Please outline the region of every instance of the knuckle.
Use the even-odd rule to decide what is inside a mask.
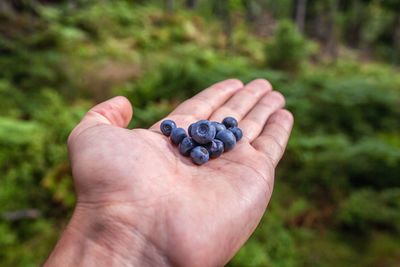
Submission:
[[[257,99],[262,96],[267,92],[265,89],[250,85],[250,86],[245,87],[248,89],[242,91],[241,94],[239,98],[242,103],[243,99],[247,98],[247,99],[251,98],[255,98]]]

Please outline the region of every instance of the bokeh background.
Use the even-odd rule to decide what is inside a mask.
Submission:
[[[237,77],[246,82],[258,77],[266,78],[287,97],[287,107],[295,114],[295,128],[285,157],[279,166],[275,190],[266,215],[252,237],[228,266],[281,267],[310,266],[331,267],[338,266],[388,267],[400,265],[400,0],[248,0],[167,0],[163,1],[27,0],[0,0],[0,266],[36,266],[43,263],[71,214],[74,204],[74,196],[65,142],[70,131],[89,107],[114,95],[126,95],[135,106],[134,119],[129,127],[147,127],[170,111],[181,101],[213,83],[226,78]]]

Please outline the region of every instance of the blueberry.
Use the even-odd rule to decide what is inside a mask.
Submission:
[[[188,135],[191,136],[193,136],[191,134],[191,130],[193,126],[195,123],[193,123],[189,125],[188,130]]]
[[[170,136],[172,131],[172,130],[176,128],[176,125],[174,121],[170,120],[165,120],[161,123],[160,128],[161,132],[166,136]]]
[[[242,130],[240,128],[236,127],[231,127],[233,128],[229,128],[229,132],[230,130],[234,135],[236,139],[236,141],[239,141],[243,136]]]
[[[216,130],[213,124],[207,120],[201,120],[197,122],[191,127],[191,135],[192,137],[197,143],[202,144],[206,144],[212,141],[214,138],[216,134]]]
[[[201,146],[196,146],[198,147],[193,148],[190,154],[192,160],[195,164],[200,165],[204,164],[205,163],[209,160],[209,154],[206,148],[205,148]]]
[[[187,156],[189,156],[191,151],[197,144],[191,137],[186,137],[180,142],[179,147],[179,151],[182,155]]]
[[[222,141],[215,139],[214,140],[206,145],[205,146],[205,147],[208,151],[211,158],[216,158],[220,156],[224,151],[224,145]]]
[[[171,135],[170,137],[173,144],[177,145],[186,137],[187,137],[185,130],[182,128],[174,128],[171,133]]]
[[[222,122],[226,127],[227,128],[237,127],[238,123],[236,119],[232,117],[227,117],[225,118],[224,118]]]
[[[227,151],[232,150],[236,143],[236,139],[234,135],[231,131],[227,130],[223,130],[216,135],[216,139],[217,139],[223,142],[224,146],[224,151]]]
[[[225,125],[221,123],[217,122],[211,122],[214,126],[216,129],[216,133],[220,132],[221,131],[226,129]]]

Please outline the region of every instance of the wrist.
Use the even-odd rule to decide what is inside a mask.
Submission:
[[[46,263],[45,266],[171,266],[169,260],[157,246],[150,240],[129,220],[124,219],[120,214],[135,214],[130,210],[123,210],[131,208],[117,207],[94,207],[78,204],[70,221],[66,229]]]

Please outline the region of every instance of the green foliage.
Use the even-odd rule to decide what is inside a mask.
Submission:
[[[0,26],[0,146],[0,262],[5,266],[36,266],[44,260],[73,209],[74,199],[70,169],[67,157],[66,142],[69,132],[91,105],[111,95],[122,94],[128,97],[134,105],[134,118],[130,127],[147,127],[164,116],[180,102],[213,83],[233,76],[247,82],[255,78],[266,78],[286,96],[288,109],[295,114],[295,127],[288,151],[278,169],[275,192],[269,209],[255,233],[228,266],[376,266],[383,261],[386,266],[394,266],[400,257],[397,247],[400,237],[399,221],[400,125],[400,76],[398,70],[382,63],[362,63],[346,58],[340,58],[333,64],[314,63],[307,60],[314,48],[306,38],[299,33],[291,22],[283,20],[279,23],[273,36],[267,40],[251,34],[249,28],[241,21],[242,3],[231,0],[236,26],[232,35],[232,47],[226,50],[223,32],[215,19],[203,10],[211,3],[204,1],[200,12],[178,11],[167,16],[155,2],[141,5],[127,1],[77,1],[78,6],[60,4],[35,6],[33,15],[27,8],[3,20]],[[367,8],[374,18],[363,31],[370,45],[381,41],[393,14],[379,2],[373,1]],[[35,219],[6,220],[1,216],[5,212],[33,208],[39,210],[41,215]],[[293,1],[264,2],[279,19],[289,17]]]
[[[290,267],[295,266],[299,259],[299,255],[296,253],[295,244],[290,232],[284,227],[282,219],[271,209],[263,219],[262,222],[248,242],[235,257],[229,265],[230,266],[252,266],[256,267],[267,266]]]
[[[64,218],[67,211],[72,208],[75,201],[72,188],[72,181],[66,151],[65,141],[71,129],[77,122],[82,113],[80,108],[68,107],[54,90],[47,90],[38,94],[35,100],[35,110],[30,113],[31,119],[27,120],[8,117],[0,117],[0,170],[1,174],[0,185],[0,216],[3,212],[18,210],[37,209],[42,216],[32,221],[28,219],[23,219],[16,222],[0,220],[0,261],[7,266],[35,266],[48,255],[48,247],[55,243],[57,235],[54,219]],[[36,253],[32,253],[34,247]]]
[[[274,68],[292,71],[298,70],[310,54],[311,50],[310,43],[304,39],[292,22],[284,20],[279,23],[277,27],[273,38],[266,46],[265,50],[267,61],[268,66]]]
[[[338,219],[341,224],[346,227],[355,230],[367,232],[376,227],[385,228],[389,230],[393,230],[400,231],[399,223],[397,223],[400,219],[400,189],[396,188],[397,189],[387,189],[381,192],[375,192],[368,189],[356,191],[351,194],[349,198],[345,200],[339,214]]]
[[[388,10],[383,8],[377,1],[373,1],[367,8],[365,17],[368,17],[362,32],[361,33],[361,37],[363,41],[366,45],[370,45],[378,41],[379,38],[393,21],[395,15]]]

